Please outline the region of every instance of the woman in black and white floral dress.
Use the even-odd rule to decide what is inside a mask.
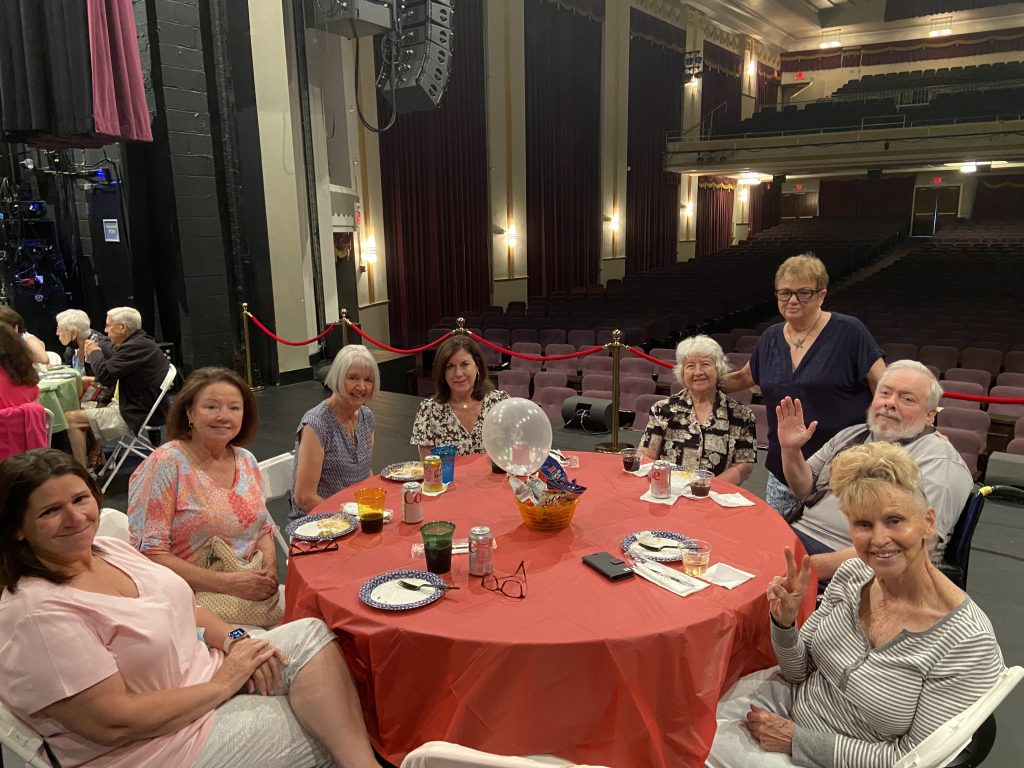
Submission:
[[[679,393],[652,405],[649,422],[639,445],[649,459],[662,459],[687,468],[707,470],[738,486],[748,477],[756,460],[755,419],[749,408],[725,396],[720,389],[720,384],[729,370],[722,347],[710,337],[700,335],[684,339],[677,347],[675,373],[683,388]]]
[[[418,446],[421,459],[430,454],[435,446],[450,445],[457,447],[458,456],[484,452],[482,441],[483,421],[491,407],[498,402],[509,397],[506,392],[495,389],[487,374],[487,369],[478,346],[469,336],[457,334],[440,345],[434,362],[432,375],[435,385],[435,394],[421,403],[413,424],[411,444]]]

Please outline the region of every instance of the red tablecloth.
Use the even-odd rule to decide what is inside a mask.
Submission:
[[[425,520],[451,520],[457,524],[456,537],[467,537],[471,525],[488,524],[496,536],[495,572],[507,576],[525,559],[528,579],[528,598],[519,601],[482,589],[479,578],[468,576],[467,556],[456,555],[446,580],[462,587],[427,607],[405,612],[379,611],[360,602],[358,589],[369,577],[397,568],[423,568],[423,557],[412,559],[410,545],[420,540],[419,526],[401,523],[401,485],[374,477],[325,501],[316,512],[336,510],[360,487],[385,484],[395,519],[379,534],[355,533],[339,540],[340,550],[290,559],[286,592],[286,619],[319,616],[338,633],[358,683],[370,737],[382,755],[396,764],[414,747],[437,738],[500,754],[550,753],[580,762],[623,768],[701,766],[714,736],[716,701],[739,676],[776,664],[769,637],[765,587],[772,576],[784,571],[784,546],[803,552],[798,540],[776,511],[746,491],[754,507],[723,508],[711,500],[680,499],[673,507],[639,501],[649,480],[625,474],[616,456],[583,453],[580,467],[568,473],[586,488],[570,528],[549,534],[524,528],[505,476],[492,474],[486,455],[458,458],[454,488],[436,498],[424,498]],[[667,529],[712,542],[712,562],[723,561],[757,575],[732,591],[714,586],[684,599],[638,577],[614,584],[581,563],[581,556],[603,550],[617,554],[622,537],[643,529]],[[726,492],[739,489],[715,479],[713,489]],[[813,609],[814,593],[809,590],[802,617]]]

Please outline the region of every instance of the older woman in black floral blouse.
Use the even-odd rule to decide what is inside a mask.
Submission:
[[[487,374],[487,369],[479,348],[469,336],[459,334],[451,337],[439,346],[433,367],[435,394],[421,403],[413,425],[411,443],[418,446],[421,459],[430,454],[435,446],[451,445],[456,447],[458,455],[483,453],[482,432],[484,419],[493,405],[509,396],[506,392],[495,389]]]
[[[643,453],[650,459],[662,459],[687,468],[708,470],[734,484],[740,484],[749,476],[756,458],[755,435],[755,418],[751,410],[724,395],[718,387],[729,370],[724,353],[719,344],[707,336],[700,335],[684,339],[677,347],[675,375],[683,386],[682,392],[653,404],[649,421],[640,445]]]

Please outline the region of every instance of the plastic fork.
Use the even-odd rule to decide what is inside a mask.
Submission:
[[[416,583],[404,580],[399,578],[398,582],[403,588],[414,591],[418,591],[425,587],[428,587],[432,589],[445,591],[450,590],[456,590],[460,588],[455,585],[449,585],[445,584],[439,585],[430,582],[422,583]]]

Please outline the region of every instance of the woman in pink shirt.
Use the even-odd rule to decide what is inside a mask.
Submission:
[[[375,768],[376,764],[365,730],[357,694],[343,656],[329,629],[319,620],[302,620],[251,636],[229,626],[195,604],[192,591],[184,580],[117,539],[96,538],[101,500],[97,486],[85,470],[62,451],[39,449],[7,459],[0,468],[0,698],[43,736],[65,768],[81,765],[130,768],[242,766],[281,767],[330,765]]]
[[[0,409],[12,407],[35,401],[39,394],[37,374],[25,346],[15,333],[6,325],[0,322]]]

